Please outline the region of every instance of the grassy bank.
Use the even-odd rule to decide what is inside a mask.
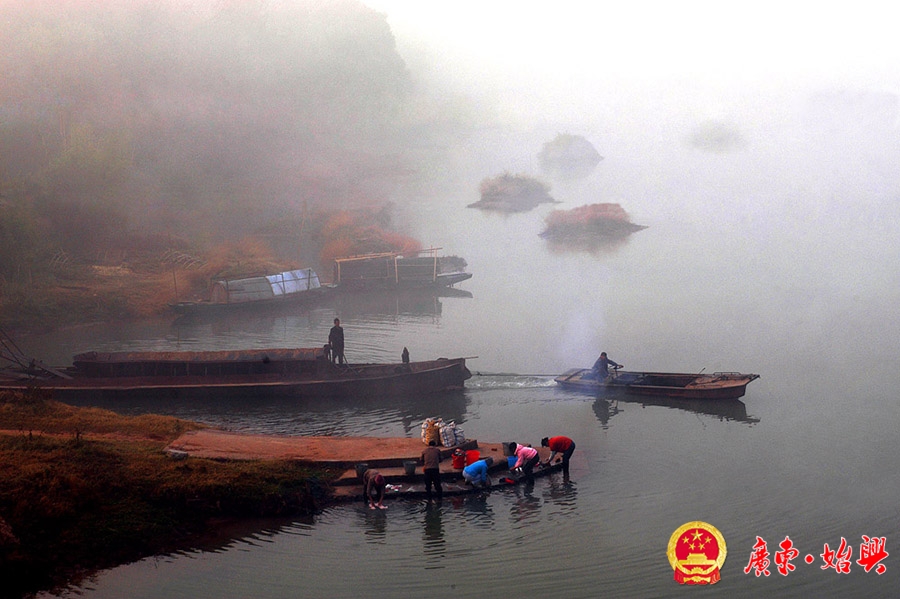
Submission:
[[[0,596],[18,597],[23,593],[70,581],[85,573],[169,550],[187,547],[217,519],[312,513],[327,497],[328,472],[314,471],[291,462],[225,462],[199,459],[175,460],[162,450],[181,433],[201,426],[174,418],[150,415],[129,417],[94,408],[75,408],[39,395],[0,394],[0,523],[0,580],[4,581]]]

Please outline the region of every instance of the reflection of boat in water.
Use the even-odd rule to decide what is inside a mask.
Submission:
[[[337,310],[347,318],[365,315],[396,316],[400,315],[415,316],[438,316],[442,314],[443,306],[442,298],[461,299],[472,298],[471,292],[450,287],[438,289],[416,289],[374,290],[361,293],[334,293],[326,304]]]
[[[334,365],[327,359],[323,348],[261,350],[86,353],[75,356],[72,367],[53,369],[30,364],[25,367],[0,373],[0,389],[24,390],[39,389],[50,391],[57,396],[77,396],[86,394],[128,396],[136,394],[184,397],[233,394],[244,396],[277,395],[312,398],[321,397],[374,397],[398,394],[425,393],[461,388],[471,374],[465,364],[465,358],[440,359],[402,364],[362,364]]]
[[[572,369],[555,378],[556,383],[565,388],[593,393],[614,392],[618,391],[633,395],[702,400],[715,400],[734,399],[744,396],[747,384],[760,377],[756,374],[745,374],[730,372],[719,372],[707,375],[702,374],[614,371],[607,378],[598,380],[591,369]]]
[[[601,397],[596,398],[593,405],[593,409],[598,419],[605,427],[611,417],[619,413],[623,409],[620,404],[634,404],[642,407],[653,406],[663,407],[717,417],[721,420],[743,422],[751,424],[759,423],[759,418],[748,416],[745,403],[738,399],[728,399],[710,402],[706,400],[686,399],[671,399],[648,397],[641,398],[625,396],[621,396],[611,400]]]

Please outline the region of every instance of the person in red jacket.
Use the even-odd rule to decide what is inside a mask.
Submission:
[[[557,454],[562,454],[563,473],[566,478],[569,474],[569,461],[575,449],[575,444],[573,440],[564,436],[557,436],[550,438],[546,437],[541,440],[541,447],[548,447],[551,451],[551,455],[546,463],[546,467],[550,465]]]

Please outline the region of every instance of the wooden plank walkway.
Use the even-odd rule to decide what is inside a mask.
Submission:
[[[171,443],[167,448],[170,453],[188,457],[230,460],[295,460],[310,464],[340,469],[342,473],[333,482],[335,499],[361,498],[361,481],[355,465],[364,463],[379,470],[385,477],[389,485],[387,497],[402,495],[425,495],[420,457],[425,447],[420,438],[350,437],[253,435],[212,429],[203,429],[186,433]],[[491,474],[495,479],[510,475],[503,443],[481,443],[476,440],[470,440],[456,447],[440,447],[444,457],[440,467],[445,496],[471,492],[472,488],[462,484],[461,470],[453,468],[451,455],[457,448],[465,450],[478,450],[481,458],[493,457]],[[416,461],[415,475],[407,474],[404,462]],[[538,448],[542,462],[549,458],[550,451],[546,448]],[[536,470],[535,475],[540,476],[559,468],[559,464],[555,464],[545,471]]]

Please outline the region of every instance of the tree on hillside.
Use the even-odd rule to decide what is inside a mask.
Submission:
[[[47,215],[67,216],[51,220],[60,241],[79,239],[103,244],[111,236],[98,233],[109,220],[115,230],[165,230],[199,239],[230,233],[237,237],[305,199],[314,205],[380,200],[382,192],[370,175],[388,169],[394,156],[384,152],[399,136],[411,82],[384,17],[354,0],[279,2],[250,2],[118,0],[101,4],[84,0],[3,0],[0,34],[0,179],[24,180]],[[97,221],[88,228],[83,219]]]

